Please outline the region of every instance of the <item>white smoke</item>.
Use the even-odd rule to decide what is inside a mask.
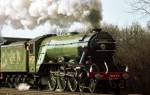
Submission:
[[[33,29],[38,26],[39,26],[48,21],[50,24],[51,25],[55,25],[58,27],[64,28],[65,27],[72,27],[72,24],[81,22],[81,24],[86,24],[82,26],[88,25],[87,26],[91,25],[91,26],[95,27],[99,26],[99,21],[102,19],[101,14],[101,4],[100,0],[0,0],[0,25],[4,25],[5,24],[10,25],[16,29],[20,28],[24,28]]]
[[[29,90],[31,86],[25,83],[20,83],[17,87],[18,90],[20,91],[24,91]]]
[[[86,25],[80,22],[75,22],[68,28],[68,32],[85,32],[90,26],[91,25]]]

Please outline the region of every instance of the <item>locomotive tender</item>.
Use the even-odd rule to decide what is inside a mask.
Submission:
[[[34,87],[47,88],[51,91],[58,89],[61,91],[68,89],[73,92],[78,90],[83,91],[87,88],[90,92],[94,92],[101,89],[118,90],[124,85],[128,75],[125,69],[115,64],[113,60],[113,56],[115,52],[116,46],[115,40],[112,37],[108,32],[104,32],[100,29],[94,29],[88,33],[73,33],[70,35],[59,36],[51,34],[39,37],[29,41],[25,41],[9,43],[4,43],[0,48],[0,82],[1,86],[5,86],[14,87],[18,84],[24,82],[31,84]]]

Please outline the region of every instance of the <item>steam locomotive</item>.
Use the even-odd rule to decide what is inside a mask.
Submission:
[[[79,33],[73,32],[72,34],[60,36],[51,34],[42,36],[28,41],[20,41],[7,43],[3,43],[0,47],[0,86],[14,87],[21,83],[29,83],[33,88],[37,88],[48,89],[51,91],[57,90],[62,91],[69,90],[73,92],[76,91],[80,91],[82,92],[86,90],[93,92],[103,90],[120,91],[120,88],[125,87],[125,82],[128,77],[127,68],[124,66],[120,66],[115,63],[113,57],[116,49],[116,45],[115,41],[112,37],[108,32],[104,32],[100,29],[94,29],[87,33]]]

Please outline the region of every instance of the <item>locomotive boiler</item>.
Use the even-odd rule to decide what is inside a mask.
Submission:
[[[1,79],[0,81],[2,85],[6,85],[10,87],[15,87],[18,83],[25,82],[30,83],[33,87],[37,87],[47,89],[51,91],[57,90],[64,91],[68,89],[73,92],[78,90],[82,92],[87,89],[91,92],[93,92],[104,89],[108,89],[114,91],[119,91],[121,87],[125,85],[125,80],[127,79],[128,75],[125,69],[115,64],[113,58],[116,48],[116,42],[108,32],[104,32],[100,29],[94,29],[88,33],[77,33],[75,32],[68,35],[59,36],[55,35],[47,35],[39,37],[29,41],[15,42],[8,44],[4,43],[1,47],[1,54],[0,52],[1,60],[0,67]]]

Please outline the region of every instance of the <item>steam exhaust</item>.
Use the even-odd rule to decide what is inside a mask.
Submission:
[[[29,84],[25,83],[21,83],[16,87],[17,89],[17,90],[21,91],[25,91],[29,90],[31,86]]]

